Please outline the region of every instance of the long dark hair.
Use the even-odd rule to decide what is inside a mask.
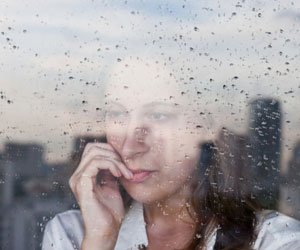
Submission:
[[[197,180],[193,186],[193,193],[191,200],[193,210],[190,214],[196,221],[197,229],[195,234],[187,249],[193,249],[198,250],[203,248],[216,229],[216,241],[214,246],[214,250],[250,250],[253,243],[256,238],[255,229],[257,222],[255,213],[259,210],[259,206],[256,202],[255,197],[249,189],[245,189],[245,183],[249,177],[245,171],[239,171],[243,166],[248,167],[246,162],[241,162],[241,159],[234,159],[234,147],[240,146],[228,147],[227,143],[213,142],[207,142],[200,145],[200,153],[195,175],[194,176]],[[107,142],[105,135],[98,138],[90,137],[82,139],[78,150],[76,159],[78,162],[85,146],[89,142]],[[132,199],[121,185],[120,188],[124,201],[125,208],[129,209]]]
[[[249,189],[245,190],[239,181],[244,177],[242,172],[237,173],[236,169],[232,166],[227,166],[226,162],[231,152],[224,150],[222,146],[217,143],[208,142],[201,145],[201,153],[197,168],[197,172],[199,181],[195,185],[193,195],[191,199],[193,207],[200,219],[199,220],[196,234],[188,249],[201,249],[207,242],[207,237],[211,235],[216,227],[216,241],[214,246],[214,250],[227,249],[250,249],[255,239],[255,228],[257,221],[255,213],[260,209],[257,203],[256,205],[255,199]]]

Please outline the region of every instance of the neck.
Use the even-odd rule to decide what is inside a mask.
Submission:
[[[144,204],[144,212],[149,243],[149,249],[187,249],[193,239],[196,229],[196,221],[192,218],[191,214],[193,211],[191,204],[188,197],[191,197],[191,188],[185,187],[180,190],[182,191],[175,193],[177,194],[162,201],[158,201],[151,204]]]
[[[186,224],[195,224],[195,218],[191,217],[191,212],[194,216],[194,210],[193,212],[191,201],[190,203],[189,197],[191,197],[191,187],[186,185],[175,195],[171,196],[164,200],[155,202],[150,204],[144,204],[144,208],[145,218],[147,225],[154,225],[166,227],[173,228],[175,229],[177,225]]]

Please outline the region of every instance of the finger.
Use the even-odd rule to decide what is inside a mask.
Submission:
[[[79,205],[81,206],[84,204],[88,204],[86,203],[91,202],[97,197],[102,199],[109,196],[110,195],[114,194],[116,197],[121,195],[120,194],[119,187],[119,183],[115,177],[111,174],[110,170],[103,170],[100,178],[98,174],[96,179],[91,177],[87,175],[83,175],[79,178],[77,178],[76,183],[72,189],[72,191]],[[107,189],[108,187],[110,191],[107,193]],[[97,179],[101,179],[100,181]]]
[[[116,153],[117,156],[120,157],[118,153],[116,151],[110,144],[106,143],[99,143],[93,142],[95,143],[88,143],[85,148],[83,153],[82,156],[84,156],[90,152],[93,148],[98,148],[102,150],[110,151]]]
[[[114,160],[102,159],[101,157],[97,156],[86,163],[86,166],[82,166],[81,171],[76,171],[72,176],[70,179],[69,184],[71,189],[75,196],[77,195],[77,188],[76,186],[82,176],[84,176],[92,178],[93,184],[94,186],[97,185],[97,177],[99,173],[102,170],[109,170],[112,174],[114,177],[118,178],[122,176],[122,174],[125,178],[129,179],[133,177],[133,174],[128,170],[124,164],[118,161]]]
[[[113,159],[110,161],[112,161],[117,165],[119,169],[122,173],[125,178],[129,179],[133,178],[133,173],[128,169],[124,163]]]
[[[97,181],[97,176],[100,170],[107,170],[115,177],[120,177],[121,173],[115,165],[111,162],[98,160],[98,161],[94,160],[88,167],[85,171],[78,175],[74,177],[73,178],[73,187],[72,189],[75,196],[78,201],[83,197],[87,199],[93,199],[92,194],[96,186],[97,187],[98,186]]]
[[[120,157],[115,153],[115,152],[100,148],[99,148],[96,146],[95,146],[91,148],[82,159],[78,167],[80,169],[82,165],[86,165],[86,164],[90,159],[95,157],[100,156],[104,159],[113,159],[117,161],[121,161]]]
[[[121,159],[119,155],[116,152],[106,148],[97,146],[95,143],[92,145],[89,144],[89,149],[86,151],[84,156],[82,157],[80,162],[75,172],[77,171],[77,172],[81,171],[88,162],[93,158],[98,156],[102,156],[103,159],[112,159],[117,161],[121,161]]]
[[[73,174],[69,182],[71,188],[74,194],[75,194],[77,189],[78,189],[78,185],[81,181],[82,177],[89,177],[92,181],[95,186],[97,183],[96,179],[99,172],[99,171],[104,170],[109,170],[112,174],[112,175],[116,177],[120,177],[122,175],[121,173],[113,162],[101,159],[92,159],[86,167],[86,168]]]
[[[80,174],[82,176],[87,176],[92,178],[96,178],[96,177],[101,170],[109,170],[113,176],[118,177],[122,176],[122,173],[117,166],[113,161],[107,159],[103,159],[100,157],[96,157],[92,159],[91,159],[83,170]]]
[[[133,178],[133,174],[123,163],[119,161],[114,159],[106,158],[103,159],[102,156],[97,156],[93,159],[98,159],[106,161],[110,161],[115,164],[118,169],[124,177],[128,179]]]
[[[133,177],[133,173],[121,162],[114,158],[110,158],[111,155],[107,156],[108,157],[101,155],[95,153],[99,153],[95,149],[93,155],[92,152],[91,150],[91,155],[87,156],[86,157],[80,164],[78,168],[75,172],[77,173],[74,173],[78,175],[83,174],[80,172],[83,172],[85,168],[90,165],[92,161],[96,160],[109,161],[115,164],[121,172],[124,177],[128,179],[132,178]]]

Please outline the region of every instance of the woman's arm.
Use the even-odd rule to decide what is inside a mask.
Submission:
[[[130,179],[133,175],[126,167],[121,160],[119,155],[115,151],[109,143],[89,143],[85,148],[80,164],[72,176],[69,182],[71,188],[79,204],[83,219],[84,229],[84,238],[82,243],[81,250],[89,250],[98,249],[109,250],[114,249],[122,221],[124,217],[125,213],[123,201],[120,193],[119,186],[116,178],[124,177]],[[99,184],[99,172],[102,176]]]

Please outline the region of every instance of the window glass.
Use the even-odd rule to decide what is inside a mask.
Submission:
[[[192,161],[200,148],[199,163],[210,165],[211,156],[217,151],[220,165],[216,179],[208,179],[211,187],[217,186],[217,192],[230,200],[238,198],[243,205],[243,197],[252,197],[261,209],[271,209],[300,220],[300,111],[299,49],[300,43],[300,3],[296,1],[277,0],[261,1],[208,1],[186,0],[148,1],[142,0],[110,1],[54,0],[50,1],[32,0],[1,0],[0,5],[0,209],[0,250],[41,249],[46,223],[57,214],[70,209],[79,209],[79,205],[69,185],[69,181],[80,162],[86,143],[110,143],[127,166],[138,169],[160,170],[159,166],[164,166],[165,175],[153,174],[154,184],[153,193],[173,192],[180,182],[191,177]],[[147,202],[152,196],[146,194],[148,189],[132,189],[133,184],[124,182],[123,188],[135,200]],[[141,173],[135,173],[136,182],[146,177]],[[211,175],[203,167],[199,176]]]

